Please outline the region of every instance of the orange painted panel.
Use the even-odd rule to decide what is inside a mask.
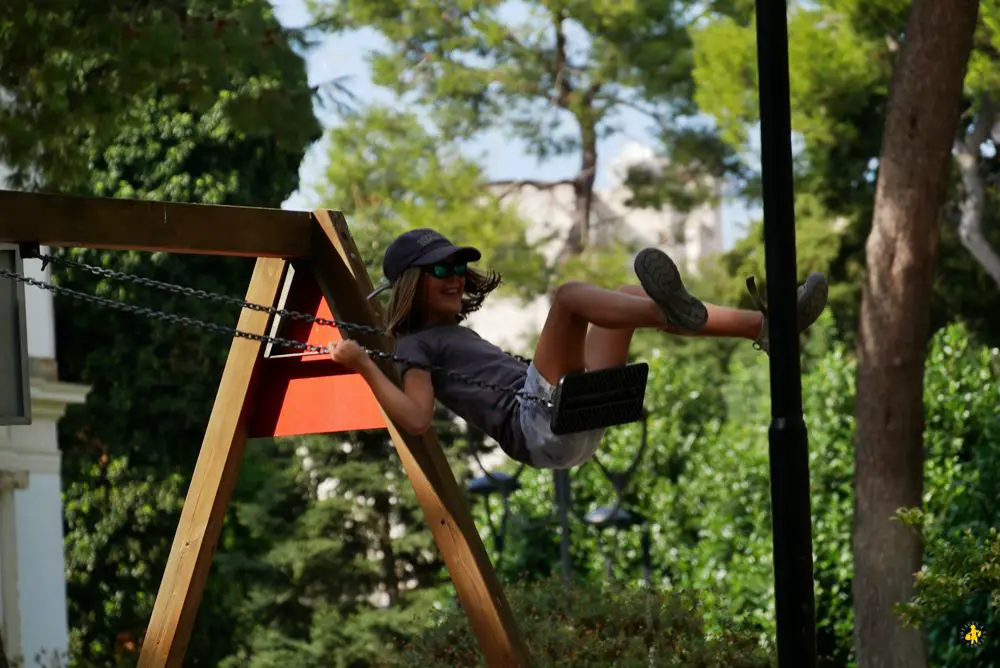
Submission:
[[[334,363],[328,357],[316,355],[309,357],[274,358],[263,360],[255,410],[249,426],[249,436],[253,438],[287,436],[385,428],[386,425],[375,397],[362,377]]]
[[[258,438],[328,433],[386,428],[386,424],[373,393],[360,375],[335,363],[325,354],[289,349],[273,350],[273,356],[262,360],[256,391],[256,405],[248,426],[249,438]],[[332,320],[330,309],[312,276],[300,272],[295,275],[285,308]],[[322,345],[343,338],[337,328],[287,318],[278,334],[282,338]]]

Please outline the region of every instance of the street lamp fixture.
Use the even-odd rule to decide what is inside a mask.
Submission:
[[[625,470],[610,470],[596,454],[592,460],[611,484],[615,492],[616,500],[615,505],[596,508],[582,517],[571,508],[570,479],[569,470],[554,470],[555,502],[561,537],[560,546],[562,569],[567,592],[571,584],[570,533],[570,516],[602,533],[608,529],[621,530],[641,525],[643,531],[642,550],[645,584],[651,584],[650,533],[648,520],[635,510],[629,510],[623,507],[624,494],[646,451],[648,444],[648,411],[644,411],[642,418],[641,444],[633,459]],[[488,472],[474,451],[475,458],[483,475],[473,478],[467,485],[468,494],[483,498],[487,519],[497,552],[497,563],[501,561],[510,514],[509,497],[522,487],[519,478],[525,467],[521,464],[513,475],[501,472]],[[493,521],[489,509],[489,498],[498,494],[503,501],[503,514],[498,526]],[[610,558],[605,552],[602,541],[598,542],[605,559],[607,577],[611,580],[612,568]]]

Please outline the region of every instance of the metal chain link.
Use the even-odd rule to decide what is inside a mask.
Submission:
[[[202,300],[223,303],[273,315],[320,325],[334,327],[342,330],[388,337],[393,336],[381,328],[354,323],[331,320],[292,310],[277,308],[247,301],[240,298],[156,280],[124,272],[117,271],[73,260],[40,253],[36,253],[31,256],[42,260],[44,268],[45,263],[51,263],[82,270],[101,277],[133,283],[138,285]],[[530,359],[508,352],[511,357],[525,364],[531,364]]]
[[[169,322],[177,325],[210,331],[214,333],[318,353],[327,353],[327,347],[293,340],[250,333],[231,327],[107,298],[32,278],[0,268],[0,275],[54,293],[99,306],[111,308],[136,315]],[[419,363],[377,350],[373,350],[358,344],[367,355],[374,359],[393,361],[409,367],[422,369],[431,372],[440,372],[457,381],[506,394],[511,394],[525,400],[550,405],[549,401],[542,397],[528,393],[523,390],[515,390],[467,376],[446,368]],[[261,307],[253,310],[266,310],[270,307],[255,305]],[[341,327],[335,321],[332,326]],[[189,289],[172,286],[184,290]]]
[[[124,272],[117,271],[69,259],[39,253],[32,256],[42,260],[43,264],[49,263],[82,270],[101,277],[128,282],[166,292],[208,301],[212,301],[306,322],[377,335],[388,335],[381,329],[349,323],[342,323],[300,312],[257,304],[240,298],[156,280]]]

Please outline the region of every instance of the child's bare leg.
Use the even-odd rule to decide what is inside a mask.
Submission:
[[[751,311],[713,305],[705,303],[709,318],[703,328],[696,332],[689,332],[671,325],[662,325],[658,328],[669,333],[691,336],[732,337],[754,340],[760,335],[764,315],[757,311]],[[623,365],[627,362],[630,344],[634,334],[634,329],[609,329],[592,325],[586,337],[585,354],[586,368],[593,370],[605,369]],[[619,292],[651,301],[641,286],[635,285],[626,285],[618,288]]]
[[[600,370],[624,365],[627,361],[631,342],[636,329],[608,329],[592,325],[586,335],[585,346],[585,354],[586,368],[590,370]],[[619,288],[617,291],[649,300],[640,286],[627,285]]]
[[[704,327],[696,332],[690,332],[668,325],[661,329],[677,335],[707,337],[724,337],[743,338],[754,340],[760,335],[764,317],[763,312],[738,309],[705,303],[708,314],[708,318]]]
[[[557,289],[537,345],[534,357],[535,366],[546,380],[555,385],[564,374],[584,370],[586,366],[586,343],[588,327],[592,324],[606,330],[618,331],[630,339],[632,331],[638,328],[662,328],[665,323],[663,312],[650,298],[602,288],[580,282],[568,282]],[[619,344],[614,347],[620,351],[623,345]]]
[[[633,294],[619,290],[612,290],[577,281],[570,281],[557,288],[551,310],[563,310],[592,324],[608,329],[660,328],[665,324],[663,314],[656,304],[643,293]]]

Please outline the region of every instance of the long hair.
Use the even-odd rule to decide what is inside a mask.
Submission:
[[[386,314],[386,329],[388,333],[397,338],[418,328],[423,324],[422,306],[417,298],[422,269],[418,267],[411,267],[404,271],[395,283],[391,292],[389,304]],[[465,276],[464,293],[462,299],[462,307],[455,322],[462,322],[471,313],[480,309],[486,297],[501,285],[502,278],[499,274],[491,270],[483,272],[469,268]]]

